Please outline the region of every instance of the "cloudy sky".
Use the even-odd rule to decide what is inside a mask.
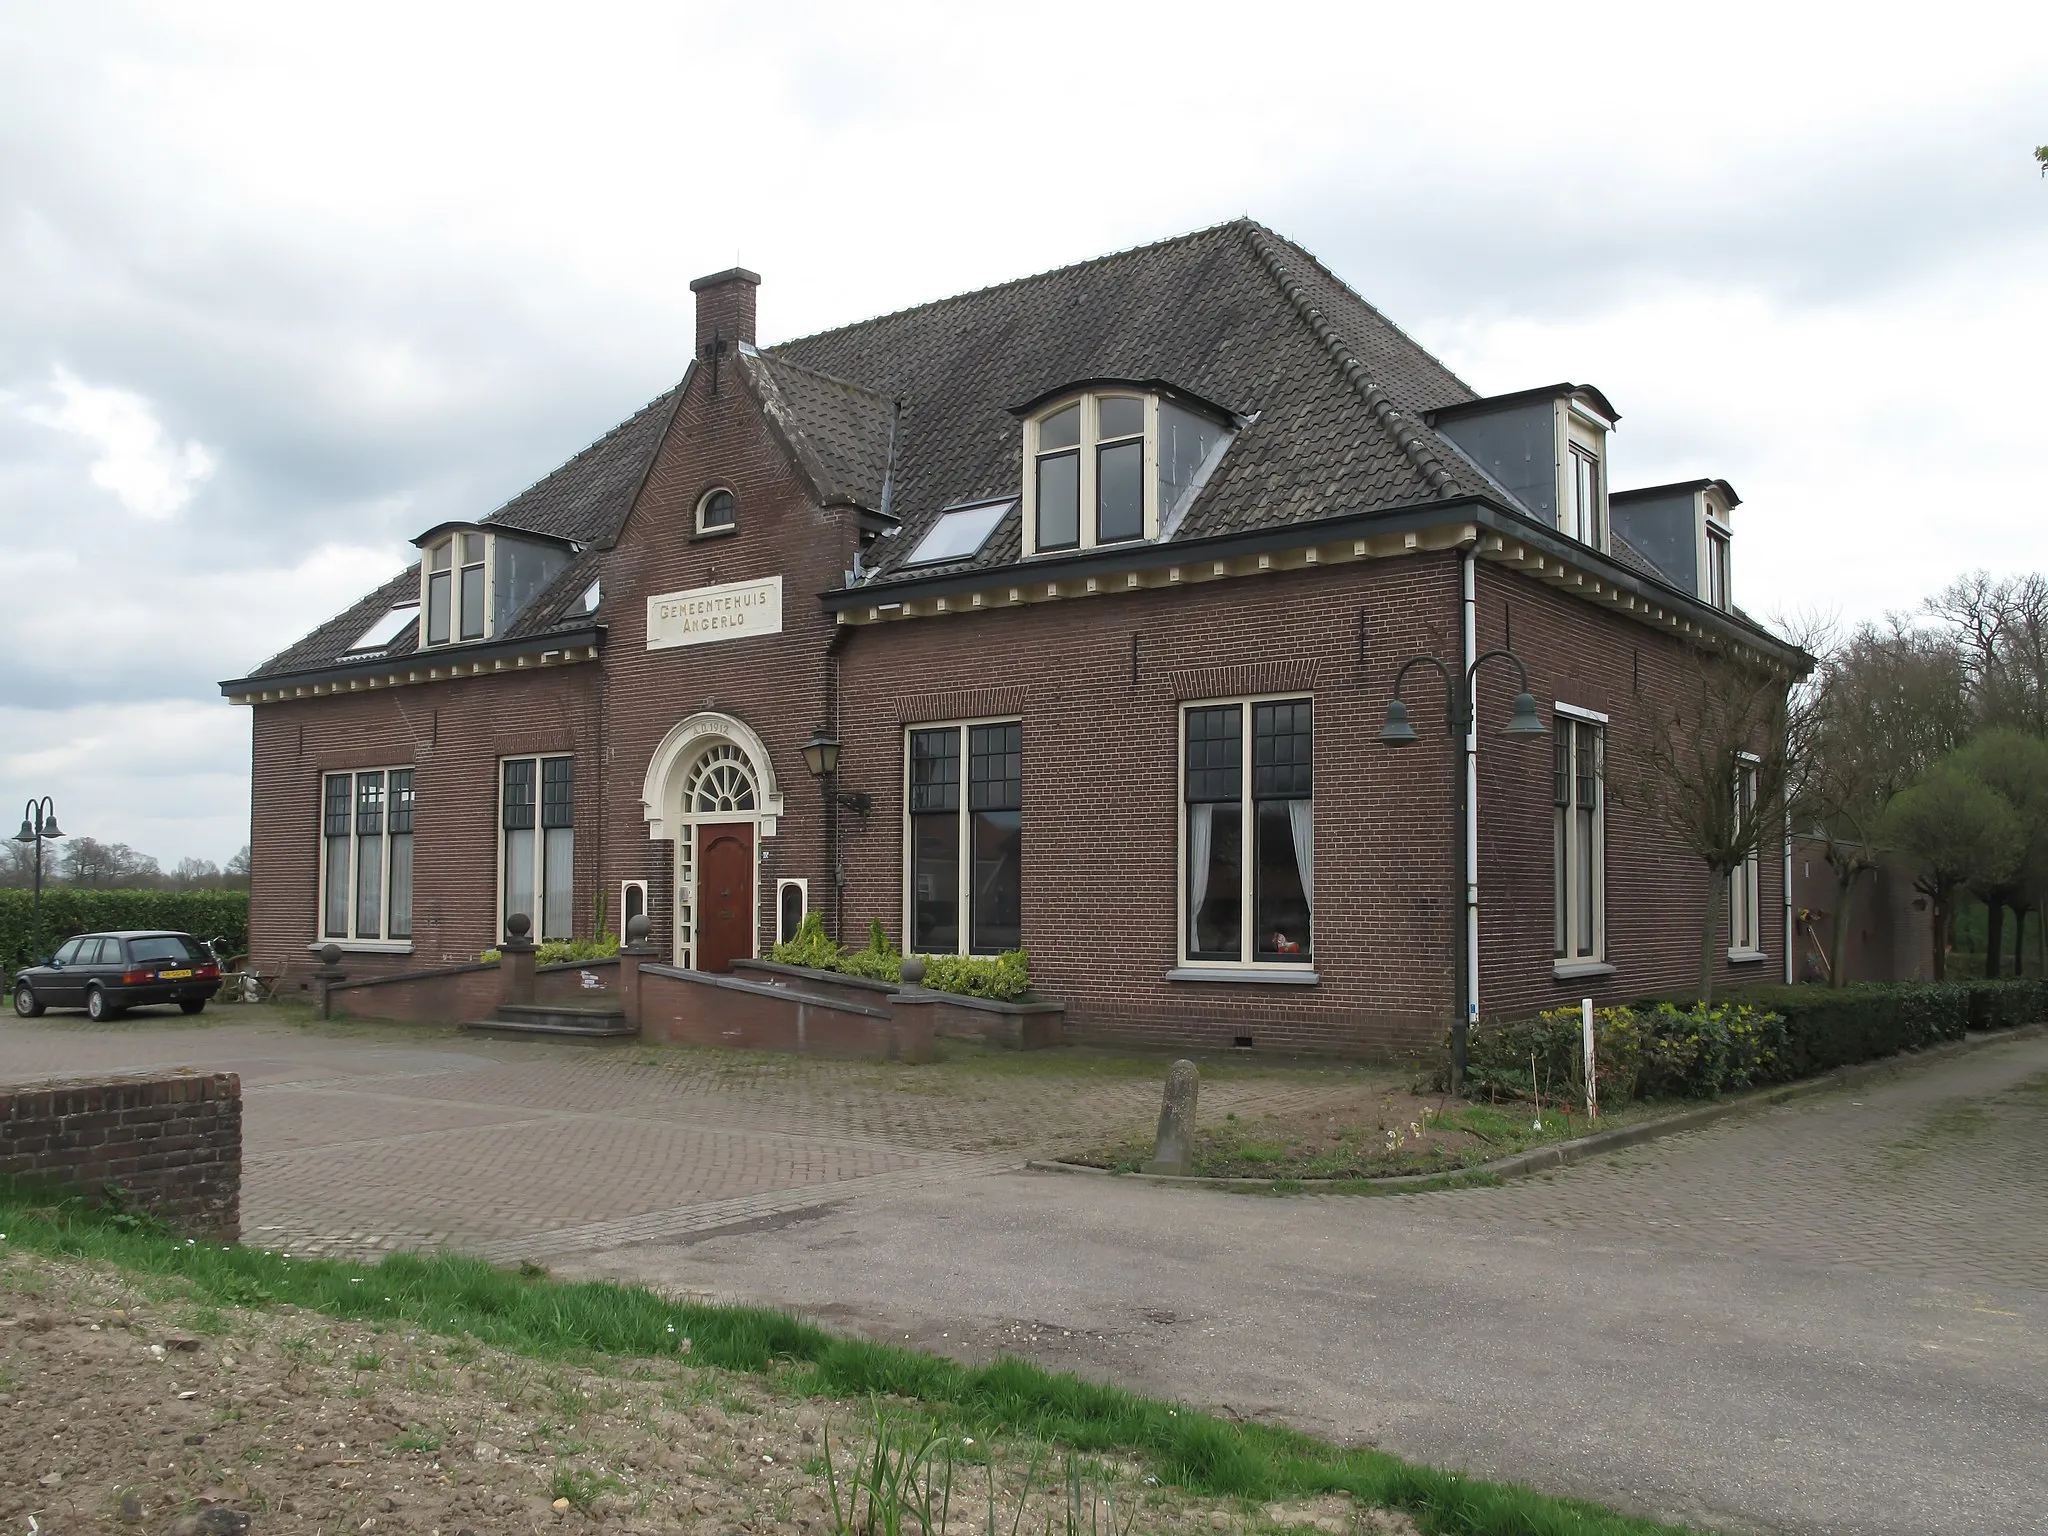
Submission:
[[[1738,487],[1737,597],[1758,613],[1827,609],[1853,620],[1911,604],[1959,571],[2048,568],[2048,189],[2029,157],[2048,137],[2048,16],[2039,5],[1842,6],[1615,7],[1140,4],[396,4],[306,5],[15,0],[0,9],[0,518],[10,570],[0,624],[0,808],[49,791],[71,830],[177,858],[227,859],[246,839],[248,722],[216,690],[401,566],[409,535],[446,517],[482,514],[679,377],[690,347],[690,277],[740,261],[760,271],[763,340],[795,335],[1249,213],[1307,245],[1485,393],[1569,378],[1597,383],[1621,409],[1616,484],[1718,473]]]

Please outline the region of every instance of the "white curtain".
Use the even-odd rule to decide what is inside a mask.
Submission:
[[[1191,949],[1196,946],[1197,919],[1206,898],[1209,883],[1212,839],[1212,818],[1216,807],[1208,802],[1189,805],[1188,853],[1190,880],[1188,918],[1188,941]]]
[[[1300,882],[1305,899],[1312,913],[1314,904],[1313,841],[1313,800],[1294,800],[1288,802],[1288,807],[1292,837]]]

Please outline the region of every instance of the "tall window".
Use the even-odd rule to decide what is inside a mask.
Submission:
[[[424,548],[422,566],[426,617],[425,646],[480,640],[505,632],[515,618],[553,582],[573,556],[569,542],[540,536],[484,530],[452,531]]]
[[[1759,904],[1760,856],[1753,848],[1751,854],[1731,873],[1729,897],[1731,952],[1754,953],[1761,950]],[[1753,764],[1745,763],[1738,767],[1733,790],[1735,819],[1738,827],[1755,815],[1757,794],[1757,770]]]
[[[1599,546],[1600,462],[1597,453],[1575,442],[1569,445],[1567,498],[1561,523],[1563,531],[1589,545]]]
[[[1050,553],[1157,537],[1180,507],[1198,492],[1204,470],[1228,441],[1232,430],[1222,422],[1158,395],[1090,392],[1025,424],[1025,451],[1027,456],[1025,525],[1027,553]]]
[[[411,768],[326,774],[323,789],[322,893],[321,936],[328,939],[374,942],[410,940],[412,929],[414,777]]]
[[[527,914],[533,923],[532,935],[541,940],[573,937],[574,845],[573,816],[573,757],[563,756],[508,758],[501,764],[502,898],[501,922],[515,912]]]
[[[1312,921],[1314,893],[1313,703],[1308,699],[1238,701],[1187,706],[1183,713],[1184,861],[1186,868],[1184,958],[1189,963],[1307,965],[1313,960]]]
[[[1710,523],[1707,530],[1706,600],[1713,606],[1725,610],[1731,606],[1730,571],[1730,538],[1726,532],[1715,527]]]
[[[1596,724],[1557,715],[1554,740],[1554,953],[1563,962],[1597,962],[1604,954],[1604,776],[1602,728]]]
[[[453,542],[452,538],[432,546],[427,553],[426,640],[427,645],[447,644],[452,638],[452,572]]]
[[[920,728],[908,733],[908,924],[910,949],[917,952],[996,954],[1021,946],[1021,723],[1013,721]]]

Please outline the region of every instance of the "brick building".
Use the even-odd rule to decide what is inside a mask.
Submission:
[[[1606,743],[1673,699],[1701,647],[1743,650],[1795,670],[1804,660],[1731,606],[1728,526],[1738,498],[1717,479],[1609,495],[1616,411],[1596,389],[1565,384],[1483,400],[1299,247],[1246,220],[771,347],[756,346],[756,275],[737,269],[698,280],[695,351],[680,383],[494,513],[420,535],[421,561],[223,692],[254,709],[253,955],[264,969],[304,968],[310,948],[339,942],[357,973],[472,959],[521,910],[544,936],[583,934],[642,910],[674,963],[710,971],[766,950],[810,908],[855,943],[877,917],[900,946],[930,953],[1029,949],[1035,981],[1082,1038],[1373,1055],[1432,1043],[1470,990],[1482,1015],[1687,986],[1697,970],[1705,871],[1605,786]],[[1401,689],[1421,740],[1399,752],[1379,740],[1398,669],[1421,652],[1449,662],[1512,648],[1548,734],[1503,737],[1521,681],[1511,661],[1481,668],[1469,812],[1473,943],[1461,939],[1459,747],[1444,726],[1437,675],[1411,668]],[[1726,983],[1785,974],[1784,861],[1775,845],[1735,881],[1720,962]]]

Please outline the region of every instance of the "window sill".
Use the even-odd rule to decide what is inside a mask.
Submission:
[[[1165,972],[1165,980],[1182,982],[1211,982],[1233,984],[1311,986],[1320,984],[1319,974],[1311,968],[1214,968],[1198,966],[1178,966]]]
[[[1616,974],[1616,967],[1611,963],[1595,961],[1553,963],[1553,976],[1557,981],[1610,976]]]
[[[711,540],[733,536],[739,531],[737,523],[722,527],[696,529],[691,538],[696,541]]]
[[[387,954],[410,955],[415,951],[413,941],[316,940],[306,946],[307,952],[316,956],[327,943],[333,943],[345,954]]]
[[[1765,961],[1768,957],[1764,951],[1755,949],[1729,949],[1725,955],[1730,964],[1751,964]]]

